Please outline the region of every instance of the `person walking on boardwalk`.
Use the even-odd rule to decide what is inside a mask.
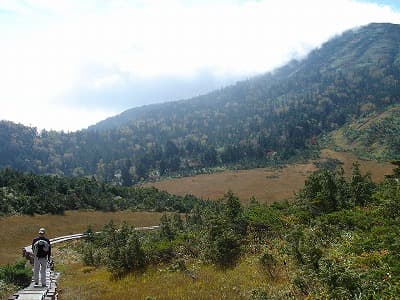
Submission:
[[[41,283],[42,287],[46,287],[46,272],[47,262],[50,261],[51,253],[51,247],[49,239],[45,235],[45,228],[40,228],[37,237],[33,239],[32,244],[32,248],[34,259],[34,278],[35,286],[39,286],[39,270],[40,274]]]

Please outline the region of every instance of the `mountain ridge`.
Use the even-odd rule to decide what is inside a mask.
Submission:
[[[193,174],[217,167],[236,167],[245,168],[269,165],[309,156],[317,145],[318,138],[341,127],[355,119],[364,118],[399,104],[400,70],[400,25],[390,24],[370,24],[370,25],[343,33],[314,50],[303,61],[294,61],[274,71],[192,99],[145,106],[124,112],[122,123],[108,128],[98,125],[89,129],[67,134],[43,131],[39,133],[34,129],[5,123],[0,123],[0,167],[10,166],[19,170],[70,176],[94,176],[99,179],[127,185],[154,177],[173,175]]]
[[[321,54],[321,51],[328,48],[332,49],[332,48],[341,53],[346,52],[347,49],[338,49],[337,45],[335,45],[336,41],[344,39],[348,40],[352,38],[354,33],[361,33],[371,29],[375,30],[375,34],[371,36],[369,42],[373,42],[379,39],[379,35],[388,33],[397,35],[398,40],[398,32],[396,32],[397,24],[385,23],[372,23],[367,26],[363,26],[346,31],[339,35],[329,40],[318,48],[313,50],[302,60],[293,60],[283,66],[266,73],[258,75],[246,80],[239,81],[232,85],[198,96],[186,99],[182,99],[163,103],[151,104],[129,109],[119,114],[101,121],[93,125],[89,126],[88,130],[105,129],[109,129],[113,126],[107,125],[108,122],[115,123],[120,126],[131,119],[136,117],[140,117],[150,111],[159,109],[165,105],[176,104],[182,104],[189,101],[195,101],[207,96],[217,94],[221,91],[230,90],[236,86],[245,84],[249,80],[255,81],[260,80],[265,84],[267,80],[273,80],[269,84],[271,85],[278,80],[292,77],[297,73],[303,71],[307,71],[307,68],[303,70],[304,66],[303,62],[307,62],[312,59],[312,60],[321,61],[321,57],[326,57],[326,53]],[[351,56],[336,68],[343,68],[347,63],[352,63],[363,58],[358,52],[358,55]],[[326,72],[325,68],[327,63],[323,63],[320,67],[322,72]],[[398,66],[400,66],[400,59],[399,57],[395,63]],[[122,122],[114,121],[119,118],[125,121]],[[340,45],[344,44],[341,40]]]

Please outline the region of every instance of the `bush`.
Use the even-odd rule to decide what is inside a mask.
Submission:
[[[127,229],[122,226],[121,230],[116,232],[117,238],[113,241],[116,241],[108,247],[106,257],[106,265],[109,271],[116,277],[120,277],[132,271],[138,271],[142,269],[145,265],[145,254],[142,249],[141,244],[138,237],[135,232],[124,231]]]
[[[262,289],[256,289],[252,291],[251,295],[250,300],[266,300],[271,299],[266,292]]]
[[[89,244],[85,244],[82,248],[82,260],[85,265],[97,267],[103,264],[105,260],[106,256],[106,249],[97,247],[93,244],[91,243],[87,243]]]
[[[299,290],[304,296],[308,295],[310,291],[310,287],[306,280],[305,276],[303,276],[297,275],[293,280],[293,285],[299,289]]]
[[[145,246],[144,244],[144,249],[146,254],[147,260],[150,263],[168,262],[175,257],[174,247],[174,243],[173,241],[165,240],[162,240],[158,241],[149,241]]]
[[[0,280],[0,299],[8,299],[8,297],[14,293],[18,288],[11,284],[8,284]]]
[[[217,220],[215,220],[209,227],[205,239],[204,244],[205,242],[204,248],[205,252],[204,255],[205,259],[215,264],[220,267],[226,268],[235,265],[240,255],[241,251],[241,246],[240,248],[241,241],[240,236],[232,230],[227,228],[226,224]]]
[[[277,208],[270,207],[263,205],[259,205],[246,209],[245,214],[249,224],[249,228],[260,238],[264,236],[270,237],[274,237],[278,235],[283,226],[282,222],[280,218],[280,213]]]
[[[261,268],[266,271],[270,278],[275,279],[277,274],[277,261],[272,254],[268,252],[264,252],[259,258],[259,263]]]
[[[340,262],[327,258],[325,258],[320,260],[320,271],[319,273],[321,281],[326,285],[333,299],[353,299],[360,294],[361,290],[361,285],[359,275],[356,271],[350,269],[340,264]]]
[[[12,265],[8,264],[2,267],[0,267],[0,280],[8,284],[12,284],[20,288],[23,288],[29,285],[31,281],[32,277],[32,271],[31,269],[26,267],[26,262],[25,260],[21,260]]]

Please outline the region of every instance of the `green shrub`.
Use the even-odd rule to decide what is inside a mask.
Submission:
[[[148,263],[168,262],[175,257],[174,248],[174,243],[173,241],[165,240],[159,240],[157,241],[150,241],[145,245],[144,246],[144,251],[145,251]]]
[[[270,207],[263,205],[259,205],[257,206],[253,206],[245,210],[245,215],[249,224],[249,228],[257,234],[261,238],[262,236],[273,237],[279,234],[282,229],[283,224],[280,218],[280,213],[277,208]]]
[[[310,291],[310,289],[309,285],[306,280],[303,276],[297,275],[293,280],[293,285],[298,288],[300,292],[304,295],[308,295]]]
[[[204,242],[204,258],[214,264],[218,266],[224,268],[229,267],[235,265],[240,255],[241,251],[241,237],[234,230],[227,228],[226,223],[215,220],[211,225],[210,223]]]
[[[81,252],[82,256],[82,260],[85,265],[97,267],[105,263],[106,256],[106,252],[107,248],[98,247],[94,244],[88,243],[83,246]]]
[[[11,284],[8,284],[1,280],[0,281],[0,299],[8,299],[8,297],[14,293],[18,288],[15,286]]]
[[[92,244],[87,244],[82,247],[82,260],[85,265],[93,266],[95,265],[94,260],[94,249]]]
[[[2,267],[0,267],[0,280],[8,284],[12,284],[17,286],[21,288],[28,286],[30,284],[32,277],[32,271],[31,269],[26,267],[26,260],[21,260],[12,265],[8,264]]]
[[[356,271],[342,265],[339,261],[335,261],[331,259],[327,258],[320,259],[319,270],[320,268],[319,276],[321,280],[327,287],[333,299],[353,299],[361,293],[361,283],[359,275]]]
[[[272,299],[268,296],[267,292],[262,289],[259,288],[252,291],[251,295],[250,300],[265,300]]]
[[[138,237],[135,232],[124,231],[127,229],[123,226],[120,230],[116,232],[117,238],[115,239],[115,243],[111,244],[107,249],[106,254],[106,265],[109,271],[116,277],[120,277],[132,271],[140,271],[145,265],[145,254],[142,248]]]
[[[264,252],[259,258],[259,264],[263,271],[266,271],[270,278],[275,279],[277,274],[277,261],[272,254],[268,252]]]

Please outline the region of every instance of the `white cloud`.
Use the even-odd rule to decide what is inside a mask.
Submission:
[[[330,37],[347,29],[373,22],[389,22],[398,23],[400,15],[386,6],[349,0],[321,0],[207,1],[103,1],[37,0],[15,1],[6,0],[0,3],[0,9],[13,13],[1,13],[0,18],[0,81],[2,85],[0,92],[0,104],[8,108],[0,110],[0,118],[47,128],[73,130],[90,125],[115,111],[105,112],[106,106],[97,112],[85,111],[85,99],[81,99],[83,106],[68,106],[65,95],[78,95],[82,88],[99,91],[128,84],[132,78],[179,77],[195,76],[198,72],[209,70],[216,76],[246,76],[270,70],[284,63],[292,57],[303,57],[312,48],[317,47]],[[81,122],[61,117],[47,117],[57,114],[80,115]],[[88,65],[98,67],[99,72],[85,72]]]
[[[99,78],[95,79],[92,86],[93,87],[97,89],[100,89],[114,86],[122,83],[125,80],[118,74],[112,74]]]
[[[116,111],[99,109],[87,109],[83,107],[73,107],[61,105],[55,105],[49,104],[43,105],[40,103],[33,103],[29,102],[20,107],[16,110],[12,108],[6,107],[2,109],[2,112],[9,117],[6,119],[19,123],[24,120],[23,124],[27,126],[37,127],[39,131],[43,129],[49,130],[66,131],[66,132],[79,130],[87,127],[116,114]]]

